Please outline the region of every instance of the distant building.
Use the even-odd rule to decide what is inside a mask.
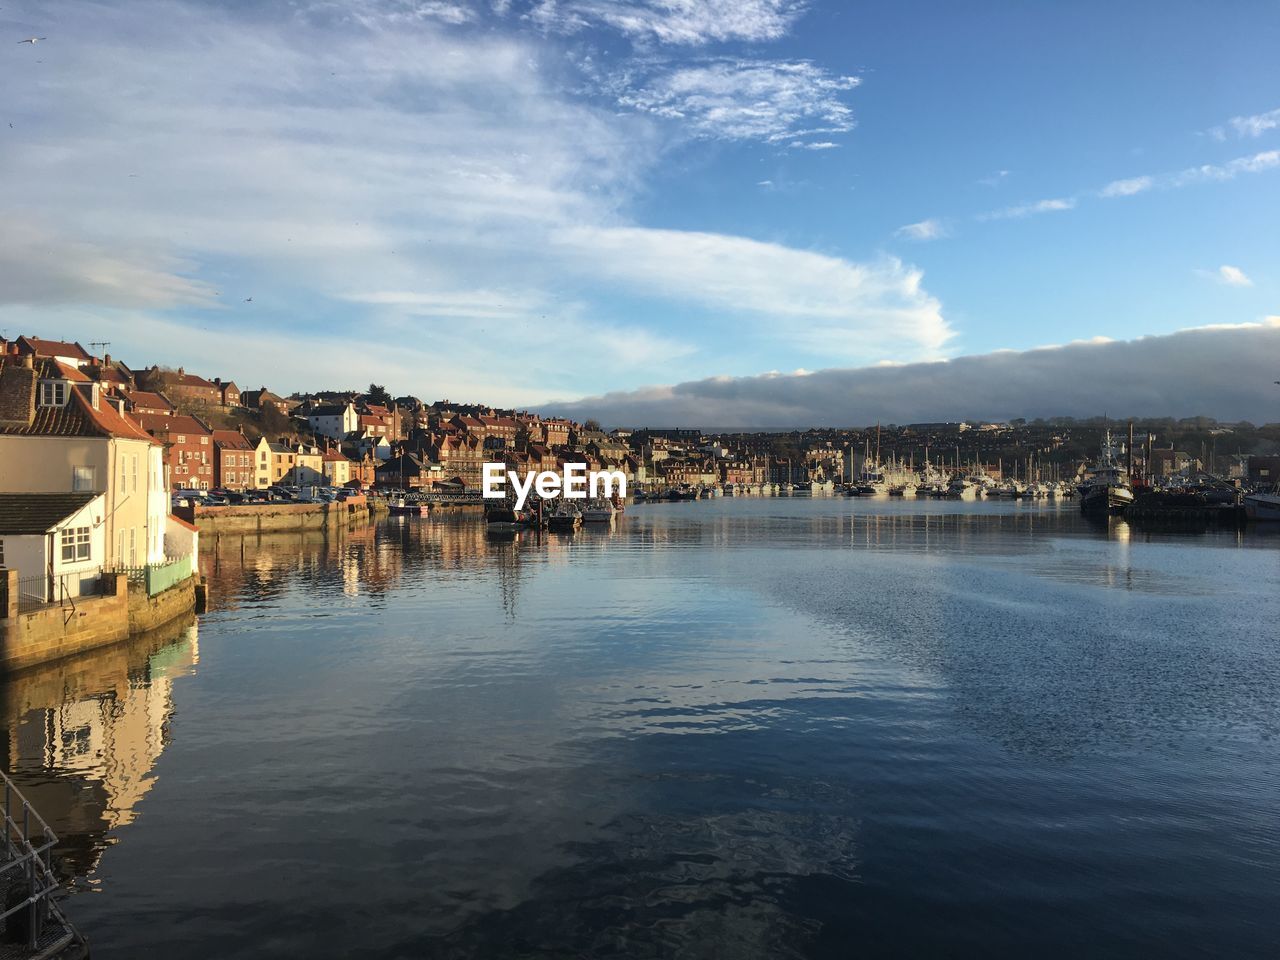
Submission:
[[[175,412],[174,406],[163,394],[137,390],[125,390],[122,394],[125,400],[125,407],[128,412],[135,415],[142,414],[168,415]]]
[[[345,486],[352,478],[351,470],[352,464],[351,460],[335,447],[328,447],[322,457],[322,468],[325,479],[330,486]]]
[[[197,417],[179,414],[138,414],[134,416],[143,429],[165,445],[165,458],[169,486],[175,489],[211,490],[215,487],[215,455],[212,430]]]
[[[234,430],[213,430],[212,435],[214,450],[214,486],[219,489],[240,491],[256,488],[256,473],[254,461],[254,446],[241,432]]]
[[[272,407],[287,416],[291,408],[288,401],[273,393],[264,386],[256,390],[241,392],[241,404],[249,409],[260,411],[268,407]]]
[[[1250,456],[1248,459],[1246,476],[1249,483],[1255,486],[1269,487],[1280,483],[1280,456]]]
[[[20,357],[31,357],[35,359],[52,359],[71,367],[78,368],[88,365],[94,358],[77,342],[66,342],[26,336],[21,336],[13,343],[13,352]]]
[[[360,428],[360,418],[351,402],[343,404],[327,404],[314,407],[307,413],[308,424],[315,434],[334,440],[339,440]]]

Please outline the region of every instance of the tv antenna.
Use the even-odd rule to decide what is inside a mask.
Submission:
[[[88,343],[91,349],[102,347],[104,353],[106,348],[110,346],[112,342],[106,341],[92,341]]]

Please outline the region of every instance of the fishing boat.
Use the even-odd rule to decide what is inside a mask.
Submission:
[[[1135,500],[1127,471],[1119,463],[1120,449],[1112,440],[1110,431],[1106,429],[1104,433],[1098,462],[1078,488],[1081,512],[1094,515],[1108,515],[1122,513]]]
[[[699,491],[695,488],[687,484],[683,484],[672,488],[668,493],[668,499],[672,501],[690,501],[699,499]]]
[[[1269,492],[1257,492],[1245,496],[1244,505],[1247,518],[1254,521],[1280,521],[1280,490],[1273,490]]]
[[[968,476],[955,476],[947,486],[946,497],[953,499],[976,499],[978,492],[978,488]]]

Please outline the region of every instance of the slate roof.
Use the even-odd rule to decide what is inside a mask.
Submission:
[[[34,535],[46,533],[54,529],[64,520],[101,495],[96,493],[0,493],[0,535]]]

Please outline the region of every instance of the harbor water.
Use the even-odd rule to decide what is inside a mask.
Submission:
[[[57,833],[69,914],[89,938],[95,958],[547,957],[1275,956],[1280,921],[1280,530],[1137,530],[1121,520],[1086,521],[1073,503],[905,501],[779,496],[632,506],[613,526],[568,534],[491,531],[479,519],[398,517],[355,530],[203,539],[201,565],[211,587],[211,612],[178,629],[4,679],[6,767]]]

